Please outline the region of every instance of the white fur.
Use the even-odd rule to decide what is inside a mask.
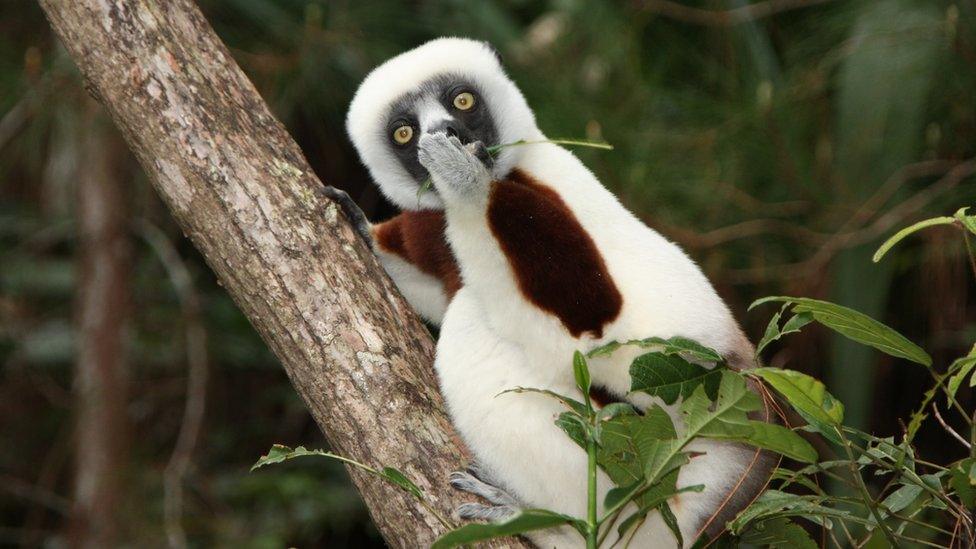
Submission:
[[[495,479],[527,506],[548,508],[581,517],[585,515],[585,453],[551,422],[562,409],[558,403],[537,394],[497,394],[517,386],[542,388],[576,395],[570,362],[573,351],[589,349],[606,341],[682,335],[727,354],[749,355],[751,348],[731,314],[697,266],[681,250],[630,214],[572,153],[548,143],[507,148],[490,173],[462,156],[468,153],[454,140],[424,132],[420,137],[420,162],[430,171],[438,195],[420,206],[446,208],[447,236],[460,265],[464,286],[446,308],[435,364],[453,420],[476,457]],[[510,265],[487,224],[486,212],[491,181],[509,172],[516,166],[559,194],[594,241],[623,300],[623,308],[600,339],[573,337],[557,318],[523,298]],[[458,72],[480,85],[503,142],[544,139],[525,100],[483,43],[444,38],[398,56],[371,73],[353,101],[348,120],[348,130],[371,172],[387,196],[405,208],[416,207],[415,186],[385,145],[385,113],[391,101],[434,75]],[[704,453],[680,470],[679,486],[705,484],[705,492],[684,494],[671,502],[687,545],[692,543],[702,520],[712,514],[754,455],[733,444],[699,440],[692,448]],[[628,394],[630,383],[628,366],[638,351],[624,348],[610,356],[590,361],[594,382],[618,394]],[[673,537],[655,512],[636,535],[634,547],[672,547]],[[531,538],[542,547],[582,547],[582,539],[566,530],[536,534]],[[600,474],[601,499],[611,484]],[[633,403],[646,407],[652,399],[634,396]],[[679,429],[681,420],[671,407]]]
[[[447,307],[447,298],[440,280],[424,272],[395,254],[386,252],[377,246],[377,254],[383,267],[394,281],[400,291],[417,313],[421,315],[424,319],[436,325],[441,323]]]

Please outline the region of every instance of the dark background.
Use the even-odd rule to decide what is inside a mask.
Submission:
[[[740,20],[745,0],[605,2],[601,0],[387,1],[205,0],[203,11],[326,183],[347,189],[373,220],[395,213],[371,185],[343,131],[343,118],[352,94],[371,66],[438,35],[460,35],[489,40],[497,47],[548,136],[608,140],[616,150],[576,152],[639,217],[688,250],[757,341],[772,310],[745,311],[752,299],[771,294],[814,296],[851,306],[886,322],[926,348],[942,368],[976,341],[973,283],[958,230],[934,229],[909,239],[877,266],[869,257],[883,237],[911,222],[974,204],[976,181],[950,170],[976,156],[976,1],[808,1],[804,7]],[[123,301],[117,314],[123,347],[115,355],[127,378],[117,427],[107,425],[118,465],[117,504],[101,511],[117,528],[116,543],[133,546],[166,546],[162,482],[183,420],[187,386],[186,324],[200,326],[207,334],[205,412],[183,485],[182,523],[191,546],[361,547],[382,545],[345,473],[332,462],[309,460],[248,473],[249,466],[274,443],[320,447],[325,443],[281,369],[170,218],[98,106],[87,99],[78,74],[32,1],[4,0],[0,5],[0,545],[58,546],[80,535],[70,527],[78,474],[77,448],[93,431],[79,428],[78,411],[91,404],[77,394],[78,296],[86,279],[77,273],[87,250],[78,245],[80,174],[98,160],[112,167],[107,175],[125,192],[111,207],[126,217]],[[920,367],[841,342],[813,326],[767,351],[766,361],[821,376],[848,408],[848,423],[895,436],[929,381]],[[138,228],[156,226],[182,259],[201,301],[200,313],[186,316],[164,264]],[[937,427],[927,426],[919,440],[920,452],[935,461],[961,456]]]

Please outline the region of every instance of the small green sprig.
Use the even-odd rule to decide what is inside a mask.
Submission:
[[[570,146],[576,146],[594,148],[605,150],[614,150],[613,146],[605,142],[599,142],[580,140],[565,139],[539,140],[529,140],[521,139],[516,141],[492,146],[486,148],[489,154],[494,157],[497,153],[503,149],[511,147],[536,144],[552,144]],[[418,189],[416,194],[418,203],[422,195],[429,191],[432,186],[432,181],[429,176],[421,185]]]

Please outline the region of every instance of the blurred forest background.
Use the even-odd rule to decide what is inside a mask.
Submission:
[[[772,294],[822,297],[882,319],[930,351],[938,364],[965,353],[976,339],[976,293],[958,236],[950,229],[925,230],[877,266],[869,258],[882,237],[915,220],[976,204],[976,2],[972,0],[774,0],[750,6],[746,0],[548,0],[411,0],[202,0],[203,11],[326,183],[347,189],[373,220],[395,213],[372,187],[343,130],[344,114],[355,88],[371,67],[434,36],[461,35],[489,40],[498,48],[549,136],[608,140],[613,152],[580,150],[576,153],[646,222],[680,244],[700,263],[756,341],[771,312],[745,312],[752,299]],[[74,541],[135,546],[363,547],[383,545],[343,470],[330,462],[301,462],[249,473],[248,468],[273,442],[321,447],[325,442],[277,363],[172,221],[100,107],[87,96],[82,81],[32,0],[0,2],[0,545],[59,546]],[[897,436],[928,375],[911,366],[812,330],[775,346],[766,360],[820,376],[848,407],[849,424]],[[919,437],[922,452],[956,459],[938,428]]]

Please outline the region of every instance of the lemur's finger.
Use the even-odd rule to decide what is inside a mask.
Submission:
[[[493,168],[494,158],[488,150],[486,146],[481,141],[477,141],[469,145],[473,148],[473,154],[489,169]]]
[[[467,472],[463,471],[452,472],[449,478],[450,484],[455,488],[484,498],[494,504],[504,506],[518,507],[518,503],[513,497],[503,490],[487,483]]]
[[[513,516],[519,512],[516,508],[509,506],[490,506],[477,503],[465,503],[458,506],[456,511],[459,518],[466,520],[483,520],[495,522],[503,521]]]
[[[325,186],[320,188],[320,192],[327,197],[336,202],[362,239],[371,249],[373,246],[373,239],[370,231],[371,225],[368,219],[352,198],[344,191],[331,186]]]

